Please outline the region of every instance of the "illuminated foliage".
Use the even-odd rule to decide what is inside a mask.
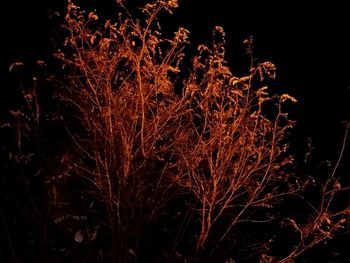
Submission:
[[[343,188],[335,177],[336,166],[318,189],[321,199],[319,206],[306,202],[312,209],[302,221],[279,211],[287,198],[302,197],[303,191],[310,185],[309,181],[296,176],[293,170],[293,158],[288,152],[287,131],[295,125],[284,109],[286,103],[297,103],[289,94],[270,95],[266,83],[277,76],[275,65],[269,62],[254,63],[253,38],[246,39],[247,53],[251,60],[250,70],[244,77],[233,74],[225,59],[225,31],[220,27],[214,27],[212,45],[199,45],[196,54],[188,55],[185,48],[190,44],[188,31],[181,27],[170,37],[165,37],[157,17],[162,10],[171,14],[178,5],[177,0],[165,1],[157,0],[144,6],[136,20],[119,0],[120,14],[115,21],[102,21],[95,12],[86,12],[70,1],[63,25],[67,38],[55,56],[61,64],[64,77],[55,81],[59,109],[52,118],[60,121],[65,130],[67,147],[56,152],[55,161],[42,173],[48,194],[48,212],[51,228],[60,230],[62,242],[57,240],[51,244],[56,250],[74,252],[64,241],[68,240],[93,249],[97,261],[130,262],[153,262],[157,260],[191,262],[202,258],[219,257],[222,262],[244,261],[251,262],[290,262],[307,249],[331,236],[343,226],[347,209],[335,212],[330,211],[334,195]],[[261,231],[264,227],[278,229],[284,225],[297,235],[295,241],[285,254],[279,256],[272,248],[275,241],[272,231]],[[39,125],[42,111],[35,92],[25,94],[29,112],[34,112],[30,121]],[[24,112],[12,112],[18,123],[26,123]],[[251,249],[249,258],[244,260],[245,247],[255,246],[260,249]],[[31,126],[17,126],[18,135],[29,131]],[[252,225],[258,225],[261,233],[248,233]]]

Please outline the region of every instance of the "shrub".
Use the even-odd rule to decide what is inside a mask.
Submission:
[[[290,262],[302,252],[329,237],[342,226],[347,209],[332,213],[330,207],[334,195],[341,187],[333,172],[319,189],[321,200],[319,208],[310,203],[305,207],[315,209],[301,220],[293,218],[291,212],[283,213],[288,198],[301,200],[302,194],[310,182],[296,176],[292,169],[293,158],[288,152],[287,130],[294,126],[284,109],[285,103],[297,101],[287,94],[269,95],[266,83],[268,78],[275,78],[276,67],[270,62],[254,63],[251,38],[246,40],[247,52],[252,62],[247,76],[234,76],[225,60],[225,31],[220,27],[214,27],[212,46],[199,45],[196,54],[186,56],[186,46],[190,44],[188,31],[180,27],[172,37],[165,37],[156,16],[163,11],[170,13],[177,7],[177,0],[163,1],[158,0],[143,6],[139,19],[135,19],[122,4],[118,4],[121,11],[117,21],[101,21],[95,12],[86,12],[69,1],[64,26],[67,37],[61,49],[54,55],[61,63],[64,77],[56,81],[56,97],[59,103],[59,110],[55,109],[55,120],[59,119],[66,132],[65,145],[58,150],[43,175],[48,194],[49,232],[58,234],[49,245],[54,254],[62,254],[71,259],[82,259],[85,247],[90,250],[88,257],[95,261],[127,262],[132,261],[186,261],[207,260],[231,261]],[[294,239],[291,245],[282,256],[272,249],[275,241],[274,232],[286,225]],[[31,100],[35,105],[35,112],[42,113],[36,100]]]

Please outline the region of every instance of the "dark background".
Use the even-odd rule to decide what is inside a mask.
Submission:
[[[349,77],[350,41],[348,37],[348,15],[345,3],[325,2],[314,4],[302,0],[292,1],[235,1],[217,0],[213,1],[183,0],[173,16],[164,18],[164,28],[170,32],[180,26],[190,29],[192,43],[197,44],[203,42],[210,43],[213,28],[217,25],[223,26],[226,32],[228,61],[234,72],[241,75],[250,63],[244,51],[243,40],[251,35],[255,38],[255,55],[259,61],[269,60],[277,66],[278,72],[277,79],[274,83],[283,93],[287,92],[298,99],[299,103],[292,109],[291,114],[298,122],[295,132],[300,140],[296,139],[296,144],[304,144],[307,137],[311,136],[322,157],[329,158],[339,150],[343,128],[340,122],[349,117],[350,81]],[[54,50],[57,39],[57,21],[63,18],[66,1],[53,0],[37,1],[14,0],[2,6],[1,27],[0,74],[2,109],[11,105],[11,95],[13,88],[8,82],[8,68],[11,63],[17,61],[31,62],[37,59],[44,59]],[[113,15],[113,0],[95,1],[82,1],[91,9],[97,8],[98,13]],[[134,6],[146,2],[126,0],[126,5]],[[53,20],[51,14],[57,10],[61,15]]]
[[[163,29],[170,33],[180,25],[191,31],[191,42],[196,45],[203,42],[210,43],[214,26],[219,25],[225,29],[227,38],[227,59],[235,74],[243,74],[248,69],[249,60],[245,53],[243,40],[252,35],[255,41],[255,56],[260,61],[269,60],[277,66],[277,79],[271,84],[283,93],[289,93],[297,99],[298,103],[291,110],[291,117],[298,121],[291,140],[293,148],[300,154],[306,146],[308,137],[312,137],[319,160],[328,159],[335,161],[339,152],[344,131],[341,121],[350,117],[350,65],[350,40],[348,36],[349,15],[345,0],[341,3],[329,2],[309,4],[302,0],[270,1],[239,1],[217,0],[213,1],[197,0],[181,0],[179,8],[172,17],[164,17]],[[8,68],[13,62],[22,61],[29,64],[38,59],[45,60],[54,50],[59,37],[56,32],[59,26],[56,22],[63,18],[66,1],[52,0],[42,1],[13,0],[1,5],[0,28],[1,47],[0,52],[0,92],[1,114],[13,107],[17,102],[13,94],[16,88]],[[97,13],[109,15],[113,14],[113,0],[90,0],[81,2],[92,9],[97,8]],[[136,1],[125,0],[133,6],[146,1]],[[346,158],[345,174],[350,175]],[[56,10],[60,13],[59,17],[52,15]]]

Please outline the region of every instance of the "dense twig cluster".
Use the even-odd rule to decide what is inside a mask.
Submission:
[[[333,197],[341,188],[334,170],[320,189],[321,200],[319,205],[308,204],[314,211],[305,224],[291,218],[279,219],[278,205],[288,196],[301,196],[306,184],[291,171],[292,158],[288,153],[287,131],[294,124],[283,109],[284,103],[297,101],[287,94],[270,96],[264,83],[265,78],[274,78],[276,69],[272,62],[254,63],[254,58],[247,76],[234,76],[225,60],[225,33],[221,27],[214,28],[212,46],[200,45],[197,52],[189,60],[185,55],[185,48],[189,43],[187,29],[179,28],[172,38],[164,37],[157,16],[163,10],[171,13],[177,6],[177,0],[165,1],[158,0],[144,6],[140,20],[133,18],[119,2],[123,11],[116,22],[108,20],[102,23],[95,12],[87,13],[71,2],[68,6],[64,27],[68,35],[63,47],[56,54],[67,74],[57,93],[66,110],[60,117],[71,142],[69,149],[60,156],[54,173],[44,173],[50,201],[52,223],[64,225],[68,221],[75,221],[77,226],[71,226],[72,235],[78,243],[95,240],[106,226],[105,234],[111,239],[110,258],[116,262],[143,261],[147,240],[151,236],[146,234],[148,228],[159,227],[173,219],[179,221],[166,237],[162,256],[173,262],[181,255],[181,244],[191,245],[188,260],[195,255],[215,255],[227,241],[239,237],[235,230],[245,223],[268,222],[278,225],[281,220],[300,234],[297,243],[279,262],[290,262],[302,252],[332,235],[342,227],[348,208],[335,212],[331,209]],[[262,262],[278,261],[267,246],[257,253]],[[36,100],[31,100],[35,103],[34,118],[39,120],[41,112]],[[248,54],[253,58],[251,38],[245,42]],[[227,249],[225,257],[233,260],[237,254]],[[190,237],[192,241],[186,241],[184,237]]]

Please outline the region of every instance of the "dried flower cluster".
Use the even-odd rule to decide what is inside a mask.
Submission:
[[[283,104],[297,101],[288,94],[270,96],[264,82],[265,78],[276,78],[276,68],[272,62],[254,63],[254,58],[247,76],[234,76],[225,59],[225,31],[220,27],[214,27],[212,46],[199,45],[197,52],[189,60],[184,51],[189,42],[189,31],[180,27],[171,38],[164,37],[156,16],[163,10],[170,13],[179,6],[176,0],[163,1],[158,0],[143,6],[140,20],[133,18],[126,10],[122,2],[118,2],[123,10],[116,21],[101,21],[97,13],[84,11],[70,1],[68,7],[64,25],[67,35],[64,45],[55,55],[61,62],[66,76],[57,92],[64,107],[61,119],[69,136],[70,146],[58,159],[59,169],[44,175],[49,194],[51,218],[55,225],[63,225],[70,220],[71,237],[78,243],[91,242],[98,238],[106,225],[111,241],[111,258],[116,262],[141,261],[147,242],[147,230],[155,226],[160,227],[164,221],[176,220],[174,228],[170,227],[162,257],[182,259],[181,244],[190,245],[193,252],[214,255],[223,245],[238,236],[237,229],[248,223],[276,221],[279,215],[277,207],[285,197],[300,195],[308,184],[300,181],[290,169],[294,158],[288,154],[287,132],[294,124],[283,109]],[[330,208],[334,196],[342,187],[334,175],[335,169],[320,189],[322,200],[319,206],[308,205],[314,210],[307,223],[297,223],[293,218],[283,218],[283,222],[299,234],[298,244],[290,252],[279,259],[269,254],[268,245],[257,253],[262,262],[290,262],[305,250],[330,237],[343,226],[347,209],[333,213]],[[41,112],[34,93],[24,98],[33,100],[36,119],[40,119]],[[248,55],[253,57],[251,38],[245,41]],[[229,262],[236,257],[231,252]],[[79,209],[77,202],[84,202]],[[194,240],[183,240],[189,236]]]

